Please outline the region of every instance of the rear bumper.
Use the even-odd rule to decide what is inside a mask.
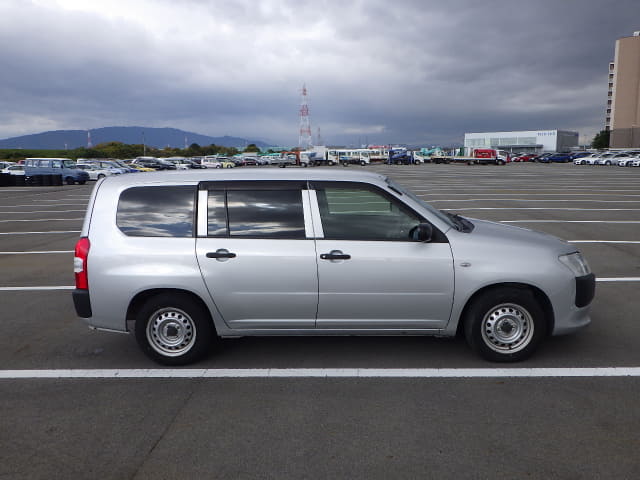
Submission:
[[[78,316],[82,318],[88,318],[92,317],[92,313],[90,299],[89,291],[82,289],[75,289],[72,293],[73,300],[75,309]]]

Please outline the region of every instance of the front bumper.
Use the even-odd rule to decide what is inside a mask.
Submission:
[[[590,304],[593,299],[595,295],[596,277],[592,272],[591,274],[575,278],[576,286],[576,290],[575,303],[576,307],[581,308],[586,306]]]

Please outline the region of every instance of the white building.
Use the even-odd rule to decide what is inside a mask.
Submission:
[[[564,152],[569,151],[574,147],[578,147],[579,134],[577,132],[558,130],[536,130],[534,131],[500,132],[476,133],[465,133],[464,142],[464,146],[470,148],[497,148],[518,153],[522,152],[531,153],[554,152]]]

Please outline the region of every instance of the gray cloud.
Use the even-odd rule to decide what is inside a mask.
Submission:
[[[0,138],[52,129],[87,128],[115,125],[172,126],[214,136],[225,135],[268,138],[285,145],[297,143],[299,94],[303,81],[308,86],[312,128],[321,127],[323,137],[333,143],[449,143],[461,141],[464,132],[553,128],[575,129],[588,138],[602,128],[606,98],[608,62],[613,59],[615,39],[640,29],[640,5],[637,1],[585,2],[579,0],[505,1],[451,0],[447,2],[419,1],[264,1],[149,0],[89,2],[78,0],[5,0],[0,6]]]

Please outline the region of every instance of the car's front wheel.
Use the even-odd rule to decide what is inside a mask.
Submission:
[[[204,307],[188,295],[180,294],[163,294],[154,296],[145,302],[137,316],[135,326],[136,339],[140,347],[147,356],[160,364],[169,365],[185,365],[199,360],[209,351],[215,332],[210,316]]]
[[[504,287],[488,291],[472,301],[467,310],[464,320],[464,329],[467,342],[474,351],[488,360],[498,362],[514,362],[526,359],[535,351],[541,341],[546,335],[546,323],[543,311],[531,291],[525,289]]]

